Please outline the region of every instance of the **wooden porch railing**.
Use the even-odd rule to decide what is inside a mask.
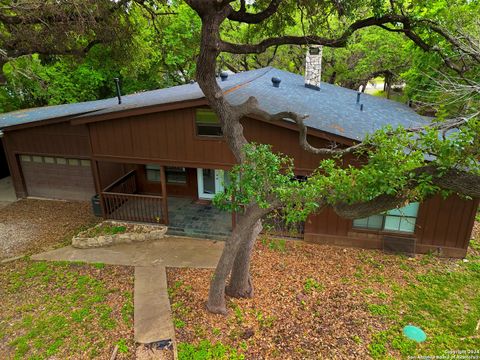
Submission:
[[[130,194],[107,192],[103,192],[102,197],[104,202],[106,217],[110,219],[155,223],[165,223],[165,217],[163,213],[163,197],[137,194]]]
[[[103,190],[103,192],[123,193],[130,194],[136,193],[137,190],[135,177],[136,171],[132,170],[119,178],[112,183]]]
[[[166,197],[162,196],[137,194],[136,175],[134,169],[118,179],[108,186],[101,192],[100,196],[103,207],[104,217],[108,219],[128,221],[168,224],[168,211]],[[164,195],[166,191],[165,185],[161,187]],[[164,179],[164,171],[162,171],[162,176]]]

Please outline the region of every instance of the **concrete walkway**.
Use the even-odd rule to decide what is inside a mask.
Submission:
[[[217,263],[223,249],[223,242],[212,241],[192,238],[167,236],[163,239],[152,242],[117,245],[105,248],[93,249],[76,249],[70,246],[34,255],[30,258],[34,260],[59,261],[79,261],[89,263],[101,263],[115,265],[135,266],[134,307],[134,336],[137,343],[148,344],[168,340],[173,340],[175,335],[167,289],[166,267],[214,268]]]
[[[165,268],[162,266],[156,266],[140,267],[135,268],[134,307],[134,338],[137,343],[147,344],[163,340],[174,339],[175,335],[167,289],[167,281]]]
[[[82,249],[77,249],[70,246],[38,254],[31,257],[34,260],[61,261],[80,261],[90,263],[101,263],[115,265],[138,266],[190,267],[197,268],[215,268],[223,248],[223,242],[192,238],[168,236],[158,241],[132,244],[122,244],[104,248]]]

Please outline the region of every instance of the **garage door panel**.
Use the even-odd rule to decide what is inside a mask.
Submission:
[[[70,200],[89,200],[95,193],[93,178],[89,161],[77,159],[63,158],[53,158],[52,164],[52,157],[47,157],[23,155],[20,158],[28,196],[41,197]]]

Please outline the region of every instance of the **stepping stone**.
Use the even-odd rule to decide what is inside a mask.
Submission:
[[[167,340],[174,340],[174,329],[167,289],[167,284],[166,271],[164,266],[136,266],[135,271],[134,312],[134,338],[137,343],[146,344]]]

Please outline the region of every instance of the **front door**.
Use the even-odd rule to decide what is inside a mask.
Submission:
[[[224,179],[225,173],[223,170],[215,169],[207,169],[197,168],[198,186],[198,195],[200,199],[213,199],[216,194],[224,190]]]

